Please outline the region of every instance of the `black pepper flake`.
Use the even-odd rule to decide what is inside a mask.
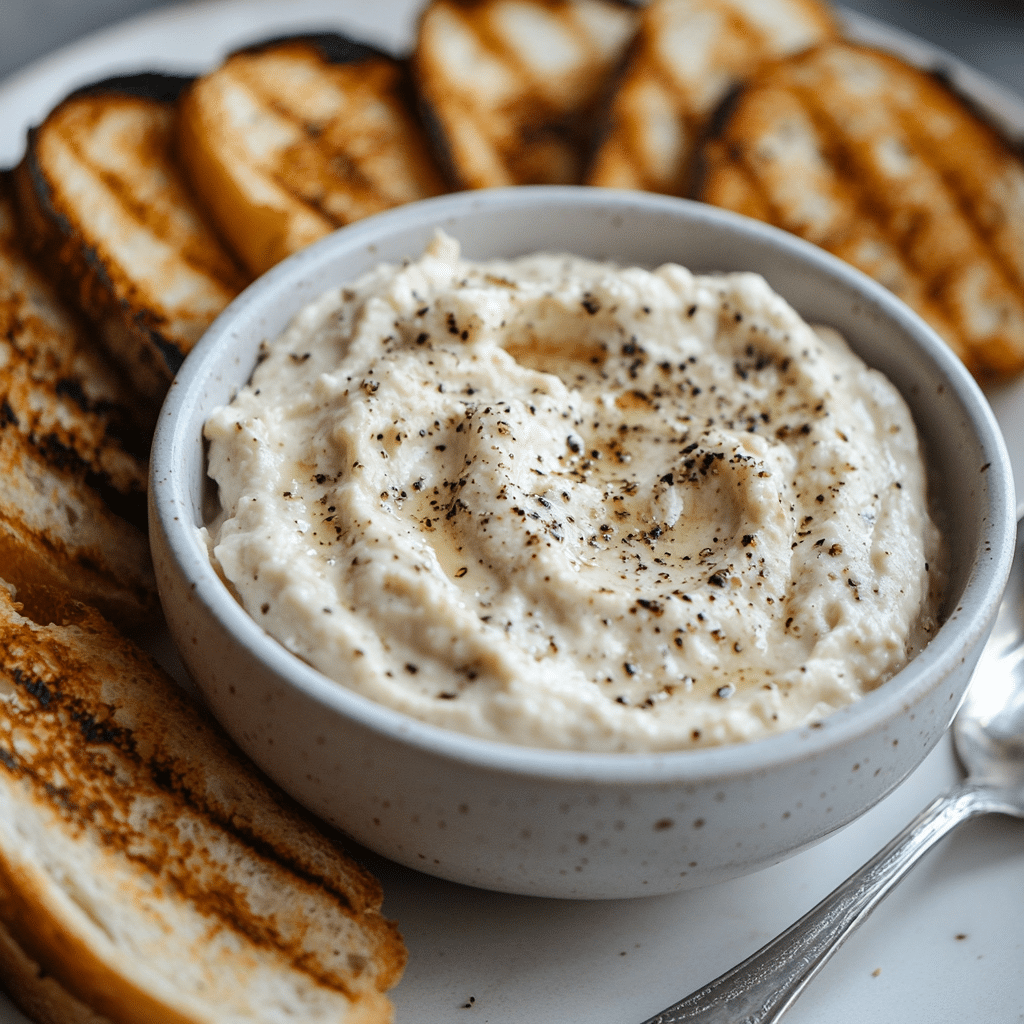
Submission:
[[[716,587],[722,587],[725,585],[725,581],[722,575],[716,573],[709,576],[708,583]]]
[[[626,661],[623,665],[623,667],[627,675],[631,676],[635,675],[637,670],[635,665]]]
[[[588,314],[593,315],[600,311],[601,306],[599,302],[591,296],[587,294],[581,302],[581,305]]]
[[[421,332],[416,339],[416,345],[422,345],[429,340],[430,336],[428,332]]]
[[[665,483],[671,486],[674,484],[674,476],[672,472],[668,472],[660,478],[660,482]]]
[[[455,578],[461,578],[466,575],[468,571],[468,567],[461,567],[455,574]]]
[[[406,663],[404,667],[407,672],[411,674],[415,674],[419,672],[418,666],[412,663]]]

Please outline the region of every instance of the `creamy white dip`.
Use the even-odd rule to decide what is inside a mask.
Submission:
[[[457,242],[439,234],[419,261],[381,268],[309,305],[265,352],[247,387],[208,420],[209,473],[217,482],[224,512],[208,533],[213,559],[248,612],[285,646],[324,673],[369,698],[443,727],[518,744],[600,751],[650,751],[745,740],[822,719],[899,671],[935,627],[940,539],[927,511],[925,472],[912,417],[893,385],[854,356],[835,331],[811,328],[755,274],[700,277],[672,264],[651,272],[557,255],[472,265],[460,259]]]

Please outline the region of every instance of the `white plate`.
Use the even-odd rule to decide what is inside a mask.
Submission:
[[[882,845],[958,775],[948,738],[903,785],[869,813],[822,844],[764,872],[700,891],[630,902],[557,902],[487,893],[441,882],[367,855],[367,863],[384,883],[386,913],[398,919],[410,951],[410,966],[394,995],[398,1022],[437,1022],[637,1024],[736,963],[802,914]],[[931,854],[830,962],[786,1017],[787,1024],[956,1021],[965,1024],[1020,1021],[1024,1004],[1024,827],[1013,819],[989,818],[968,824]],[[0,167],[15,163],[22,151],[25,131],[71,88],[111,74],[145,70],[200,72],[241,43],[300,29],[334,27],[400,51],[408,46],[420,0],[217,0],[165,9],[134,19],[61,50],[0,85]],[[850,15],[850,33],[930,66],[940,66],[1017,140],[1024,140],[1024,101],[930,45],[873,21]],[[990,394],[1010,449],[1019,494],[1024,496],[1024,378]],[[25,1018],[0,994],[0,1024],[27,1024]]]

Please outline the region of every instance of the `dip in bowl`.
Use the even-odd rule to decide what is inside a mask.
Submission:
[[[886,291],[829,255],[769,227],[699,204],[650,195],[569,188],[529,188],[449,196],[393,211],[343,230],[277,267],[234,302],[189,357],[169,395],[154,442],[151,523],[154,557],[168,624],[188,669],[217,717],[257,764],[309,808],[380,854],[451,880],[512,892],[563,897],[615,897],[659,893],[718,881],[768,865],[822,838],[867,809],[914,769],[949,725],[991,624],[1012,557],[1014,508],[1006,454],[991,414],[972,379],[929,329]],[[460,241],[464,258],[482,260],[551,252],[650,268],[673,262],[695,273],[758,272],[806,321],[836,329],[863,360],[892,380],[910,408],[926,453],[934,512],[948,552],[938,629],[904,669],[824,718],[812,708],[797,728],[749,739],[727,731],[704,747],[705,725],[686,731],[688,749],[546,749],[560,744],[535,733],[467,735],[367,698],[342,684],[360,675],[367,645],[357,641],[322,662],[332,681],[269,636],[258,622],[267,599],[245,612],[211,562],[207,537],[223,527],[216,490],[208,481],[203,426],[245,386],[265,348],[310,303],[385,263],[414,259],[431,243],[438,228]],[[403,653],[414,602],[378,629],[385,647],[399,648],[398,673],[422,678],[419,663]],[[679,514],[672,467],[660,475],[662,509],[646,526]],[[245,417],[217,415],[213,448],[220,472],[226,465],[216,435],[247,430]],[[353,416],[372,409],[378,381],[361,372]],[[731,697],[726,657],[704,659],[709,672],[723,662],[713,692],[724,705]],[[628,687],[639,669],[626,653],[615,665],[623,670],[621,705],[637,698]],[[559,440],[572,473],[585,477],[574,432]],[[454,707],[467,683],[453,671],[449,687],[433,685],[443,703]],[[369,575],[361,599],[385,605],[385,585]],[[592,604],[564,610],[586,627],[602,612]],[[759,453],[753,442],[718,461],[745,465]],[[736,576],[708,565],[711,587],[725,591]],[[635,611],[657,629],[654,589]],[[593,546],[610,540],[618,524],[595,521]],[[539,521],[554,502],[545,490],[537,509],[511,504]],[[505,453],[536,456],[537,445],[525,443]],[[339,513],[325,489],[324,520]],[[859,580],[838,574],[840,586],[855,592]],[[908,543],[922,541],[927,524],[910,530]],[[750,529],[735,544],[749,548],[758,531]],[[300,343],[285,361],[308,359]]]

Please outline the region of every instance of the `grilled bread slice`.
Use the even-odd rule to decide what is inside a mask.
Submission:
[[[980,119],[937,78],[886,53],[848,43],[831,43],[764,69],[742,90],[704,154],[705,168],[699,194],[705,200],[763,218],[811,240],[873,275],[929,320],[974,373],[983,380],[1004,377],[1024,369],[1024,163],[994,129]]]
[[[393,206],[441,193],[446,188],[415,114],[406,65],[377,50],[337,35],[321,34],[272,41],[240,51],[188,89],[181,102],[179,131],[181,159],[217,225],[251,273],[260,274],[287,256],[338,227]]]
[[[606,102],[612,74],[619,66],[636,25],[637,14],[630,6],[610,0],[433,0],[421,17],[413,60],[415,78],[425,121],[453,181],[462,189],[544,183],[580,183],[593,143],[597,113]]]
[[[839,38],[839,29],[828,5],[820,0],[658,0],[654,0],[643,13],[630,56],[611,103],[605,134],[587,174],[587,183],[600,186],[638,189],[685,196],[690,188],[693,158],[710,116],[728,91],[767,61],[801,51],[826,40]]]
[[[396,983],[406,961],[404,947],[395,927],[380,915],[380,886],[257,775],[212,722],[156,664],[95,613],[52,593],[20,607],[8,589],[0,587],[0,923],[17,958],[0,964],[13,995],[27,1007],[55,1004],[60,1013],[83,1009],[115,1024],[222,1024],[226,1021],[368,1023],[392,1019],[386,990]]]
[[[131,421],[129,388],[109,364],[89,330],[65,308],[19,246],[6,179],[0,175],[0,566],[6,578],[21,587],[60,586],[127,626],[140,624],[155,616],[157,605],[145,529],[148,432]]]
[[[46,270],[100,328],[101,338],[136,385],[141,400],[155,410],[181,362],[208,325],[247,281],[201,213],[174,157],[175,98],[188,80],[156,75],[141,75],[102,82],[71,95],[51,112],[42,125],[30,132],[27,153],[16,172],[20,214],[26,234]]]

